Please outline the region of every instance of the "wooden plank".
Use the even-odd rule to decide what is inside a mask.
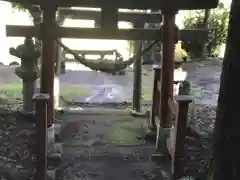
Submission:
[[[104,4],[113,3],[119,8],[128,9],[175,9],[182,10],[197,9],[201,9],[216,8],[218,3],[218,0],[66,0],[52,0],[52,2],[59,6],[65,6],[69,7],[70,6],[91,7],[100,7]],[[24,1],[26,4],[41,5],[47,4],[51,3],[51,1],[41,0],[26,0]],[[14,2],[22,3],[22,0],[14,0]]]
[[[136,12],[118,12],[118,19],[119,21],[123,21],[135,23],[139,22],[139,21],[151,23],[161,23],[162,20],[161,13],[154,13]],[[67,17],[67,18],[76,19],[97,20],[98,20],[101,14],[101,11],[99,10],[82,10],[65,8],[61,8],[59,11],[60,14]]]
[[[52,35],[54,35],[59,38],[74,38],[97,39],[106,39],[127,40],[161,40],[161,34],[159,29],[126,29],[108,30],[104,30],[96,28],[84,28],[64,27],[58,27],[56,31],[58,32]],[[35,37],[39,35],[39,27],[29,26],[7,25],[6,26],[6,35],[12,37],[23,37],[30,36]],[[208,30],[200,29],[182,29],[184,30],[180,30],[180,40],[192,40],[205,41],[207,38]]]

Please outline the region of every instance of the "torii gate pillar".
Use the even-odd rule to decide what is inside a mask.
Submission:
[[[166,10],[167,11],[163,11],[163,24],[162,35],[163,39],[162,52],[163,52],[162,57],[163,57],[162,62],[161,80],[160,107],[160,121],[161,121],[160,125],[164,128],[168,128],[172,127],[173,120],[171,111],[168,105],[168,100],[169,98],[173,98],[173,93],[174,71],[174,53],[176,37],[175,32],[176,34],[175,27],[175,19],[176,11]]]
[[[163,15],[163,19],[162,36],[163,40],[162,45],[162,66],[161,75],[160,108],[160,124],[158,124],[157,143],[157,150],[164,154],[168,152],[166,145],[167,140],[169,137],[173,128],[173,116],[170,108],[168,104],[168,102],[169,98],[173,98],[173,93],[174,71],[174,52],[176,39],[175,22],[175,16],[177,12],[178,11],[167,9],[169,10],[164,10],[162,11]]]
[[[50,4],[41,7],[43,11],[43,21],[41,25],[40,37],[42,41],[42,62],[41,71],[40,92],[49,94],[50,97],[47,108],[47,113],[48,127],[51,127],[55,118],[54,101],[54,80],[55,70],[54,63],[55,65],[56,45],[55,39],[56,23],[56,16],[57,6],[54,6],[56,5],[50,3]]]

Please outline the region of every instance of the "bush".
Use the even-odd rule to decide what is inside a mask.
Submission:
[[[200,44],[196,42],[188,43],[184,42],[187,47],[183,47],[188,51],[189,54],[194,54],[194,52],[189,52],[188,48],[195,46],[195,48],[199,48],[203,47],[208,56],[218,56],[221,44],[225,43],[228,27],[228,18],[229,12],[227,8],[226,8],[220,3],[218,7],[215,9],[211,10],[211,12],[208,21],[208,28],[212,29],[214,33],[213,34],[213,35],[206,44]],[[185,28],[199,28],[203,27],[204,15],[204,10],[200,10],[196,11],[190,11],[189,16],[185,18],[184,25]]]

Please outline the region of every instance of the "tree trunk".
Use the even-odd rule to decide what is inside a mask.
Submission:
[[[203,27],[204,28],[208,28],[208,22],[210,15],[210,9],[205,9],[204,14]]]
[[[204,18],[202,24],[203,22],[202,27],[202,28],[207,29],[209,28],[209,23],[210,11],[212,10],[208,9],[205,9],[204,14]],[[201,48],[201,56],[204,56],[205,54],[205,50],[207,41],[206,41],[203,43],[202,44],[200,48]]]
[[[221,77],[221,82],[219,95],[218,102],[217,115],[215,124],[214,135],[212,163],[212,174],[215,180],[240,180],[240,143],[240,109],[238,105],[240,101],[240,33],[239,35],[240,29],[239,23],[240,21],[240,1],[236,0],[232,0],[229,23],[229,27],[225,53]]]

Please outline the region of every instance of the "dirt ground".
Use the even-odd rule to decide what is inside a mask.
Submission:
[[[108,116],[92,115],[93,116],[73,115],[59,115],[57,119],[64,125],[62,136],[65,144],[63,160],[58,170],[58,179],[69,179],[73,180],[78,179],[118,180],[122,179],[131,180],[140,180],[169,179],[170,167],[168,162],[164,159],[155,158],[155,145],[144,141],[142,137],[143,133],[143,126],[147,119],[137,119],[126,116],[118,116],[113,114]],[[216,110],[216,97],[218,92],[221,64],[215,60],[211,62],[197,63],[188,63],[185,67],[189,75],[189,79],[193,85],[193,93],[196,98],[196,105],[194,111],[194,116],[189,116],[189,125],[202,135],[198,139],[189,133],[186,142],[186,157],[187,163],[185,167],[185,175],[193,176],[199,178],[203,175],[204,167],[210,154],[211,135],[214,125],[214,121]],[[7,113],[0,108],[0,179],[5,180],[26,180],[33,179],[35,158],[34,153],[34,133],[35,127],[33,119],[24,119],[17,117],[12,113]]]
[[[118,180],[127,179],[131,180],[148,179],[169,179],[163,177],[168,175],[170,169],[169,164],[157,162],[152,156],[155,146],[144,141],[144,132],[143,125],[145,120],[133,118],[129,116],[111,114],[107,115],[94,115],[96,116],[83,115],[80,120],[79,115],[68,115],[65,117],[61,116],[58,118],[67,123],[63,131],[64,147],[64,157],[63,162],[59,170],[59,179],[75,179],[82,178],[94,180]]]
[[[146,119],[138,119],[127,116],[111,114],[109,115],[68,115],[58,115],[58,121],[63,124],[62,137],[64,144],[64,153],[62,161],[57,174],[57,179],[61,180],[74,179],[89,179],[116,180],[124,179],[133,180],[137,179],[152,180],[165,180],[170,179],[170,168],[169,161],[154,156],[155,152],[155,145],[144,141],[143,136],[144,132],[143,128],[146,123]],[[9,115],[2,118],[1,123],[1,137],[0,141],[1,145],[0,152],[0,175],[1,179],[12,180],[22,180],[33,179],[35,158],[34,153],[34,132],[35,126],[33,121],[28,121],[14,117]],[[200,177],[209,156],[209,148],[211,140],[206,134],[197,139],[189,133],[186,142],[186,157],[187,163],[185,167],[185,175]],[[215,108],[199,106],[196,112],[196,120],[189,121],[189,123],[196,122],[205,117],[204,124],[198,124],[201,132],[211,133],[212,129],[208,128],[214,123],[212,118]]]

